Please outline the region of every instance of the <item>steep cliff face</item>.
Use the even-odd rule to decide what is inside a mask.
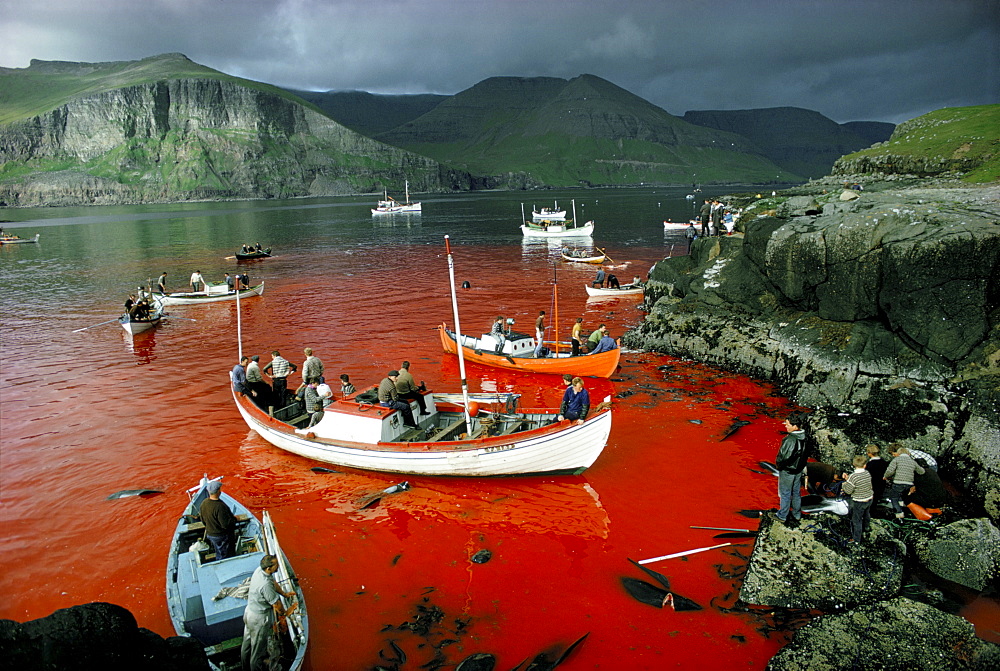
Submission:
[[[0,163],[6,164],[0,175],[0,200],[11,206],[99,202],[143,202],[221,197],[248,198],[329,195],[377,191],[409,179],[412,192],[469,188],[469,175],[446,169],[433,160],[371,140],[302,105],[267,92],[250,89],[233,82],[210,79],[177,79],[121,88],[76,99],[50,112],[0,127]]]
[[[917,189],[863,194],[855,200],[841,201],[835,193],[770,202],[773,214],[744,221],[744,236],[696,240],[690,256],[664,260],[653,269],[645,297],[654,307],[644,323],[625,338],[626,344],[698,359],[778,382],[799,403],[814,408],[812,430],[819,458],[842,467],[870,441],[883,445],[896,440],[939,456],[945,476],[974,492],[995,520],[1000,516],[1000,186],[975,189]]]

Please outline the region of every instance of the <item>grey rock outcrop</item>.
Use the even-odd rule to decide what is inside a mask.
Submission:
[[[776,654],[767,666],[768,671],[798,671],[806,669],[823,669],[829,671],[893,671],[988,670],[1000,668],[1000,646],[977,639],[972,625],[962,618],[944,613],[932,607],[904,598],[898,598],[846,613],[821,616],[798,631],[791,643]]]
[[[846,521],[824,513],[817,518],[804,519],[799,529],[790,529],[767,518],[763,520],[740,592],[740,600],[749,604],[834,611],[893,596],[897,593],[901,585],[906,547],[883,528],[878,520],[873,522],[871,532],[863,545],[852,552],[847,551],[845,540],[850,534]]]
[[[371,192],[409,180],[412,192],[468,189],[472,178],[466,173],[450,170],[431,159],[368,139],[305,106],[271,92],[253,89],[231,81],[205,78],[167,80],[115,89],[78,98],[44,114],[0,126],[0,163],[58,166],[62,169],[29,172],[28,176],[0,183],[0,202],[12,206],[83,203],[146,202],[217,198],[264,198],[330,195]]]
[[[1000,530],[986,519],[963,519],[938,529],[932,536],[920,540],[916,545],[918,557],[927,568],[941,577],[982,592],[995,585],[1000,572]]]
[[[900,442],[937,456],[944,477],[964,487],[995,516],[1000,478],[1000,187],[957,189],[914,189],[863,194],[856,201],[840,202],[836,194],[811,193],[810,198],[762,203],[758,209],[772,214],[742,221],[745,236],[698,239],[690,256],[671,258],[655,265],[647,285],[646,300],[651,309],[644,323],[624,337],[624,345],[695,359],[776,382],[797,402],[815,409],[811,419],[814,453],[821,460],[843,466],[868,443]],[[823,209],[820,215],[805,214],[818,205]]]
[[[195,638],[175,636],[164,639],[153,632],[138,626],[134,617],[127,609],[108,603],[91,603],[58,610],[46,617],[21,623],[10,620],[0,620],[0,655],[7,669],[57,669],[61,671],[89,671],[93,669],[142,669],[150,671],[206,670],[210,668],[203,649]]]

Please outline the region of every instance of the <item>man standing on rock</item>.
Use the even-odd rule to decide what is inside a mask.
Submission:
[[[807,459],[805,440],[806,414],[795,411],[783,422],[787,434],[781,444],[775,462],[778,472],[779,509],[777,513],[772,512],[768,513],[769,517],[790,526],[797,526],[801,518],[801,490]]]
[[[709,221],[712,207],[710,199],[705,199],[704,203],[699,212],[699,218],[701,226],[701,237],[708,237],[710,232],[709,227]]]

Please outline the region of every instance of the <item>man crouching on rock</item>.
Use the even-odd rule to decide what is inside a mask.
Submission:
[[[769,513],[769,517],[790,526],[797,526],[801,518],[801,490],[807,459],[807,453],[805,443],[806,415],[801,412],[792,412],[784,422],[784,426],[787,433],[781,444],[775,462],[778,472],[779,511]]]

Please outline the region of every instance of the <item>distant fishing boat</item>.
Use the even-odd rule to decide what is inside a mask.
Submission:
[[[235,253],[236,260],[252,260],[272,257],[271,256],[271,248],[264,249],[255,249],[248,251],[239,251]]]
[[[118,320],[126,332],[133,336],[137,334],[151,329],[158,325],[162,319],[163,315],[163,305],[158,299],[154,298],[151,302],[148,312],[142,316],[133,315],[128,312],[121,315]]]
[[[589,296],[609,296],[632,295],[642,295],[645,289],[640,285],[631,283],[622,285],[618,288],[609,288],[595,287],[588,285],[584,285]]]
[[[19,236],[6,234],[0,236],[0,245],[2,245],[32,243],[38,243],[40,236],[37,232],[33,238],[20,238]]]
[[[401,203],[391,198],[384,191],[384,200],[378,201],[377,206],[371,209],[373,215],[391,214],[400,213],[420,213],[422,209],[421,202],[411,203],[409,199],[408,186],[408,181],[405,181],[405,187],[406,203]]]
[[[667,220],[663,222],[664,230],[682,230],[687,229],[689,225],[693,225],[700,226],[700,225],[693,221],[687,222],[674,222]]]
[[[575,201],[573,201],[574,216],[572,220],[557,221],[553,220],[545,220],[538,222],[525,220],[523,202],[522,206],[522,219],[524,223],[520,226],[523,236],[528,237],[560,238],[565,237],[592,237],[595,227],[594,221],[589,221],[581,226],[576,226]]]
[[[235,556],[217,560],[209,544],[204,541],[204,524],[198,517],[201,503],[208,497],[207,487],[210,481],[205,475],[199,485],[188,491],[189,500],[175,528],[170,547],[166,577],[166,595],[169,614],[177,635],[192,637],[200,642],[213,669],[227,671],[242,668],[240,651],[244,632],[243,615],[248,602],[242,584],[250,579],[265,553],[278,558],[278,570],[272,575],[283,590],[296,593],[295,605],[280,597],[287,613],[279,619],[278,647],[281,651],[280,662],[267,668],[279,668],[283,671],[296,671],[303,666],[309,634],[308,620],[303,593],[286,555],[279,544],[272,519],[265,509],[259,521],[249,509],[223,491],[220,497],[237,518],[237,547]]]
[[[565,248],[560,252],[564,261],[577,262],[592,264],[600,264],[609,258],[603,252],[598,255],[589,254],[583,250],[569,250]]]
[[[535,211],[533,206],[532,215],[534,220],[549,220],[554,221],[565,220],[566,214],[566,210],[559,210],[557,202],[555,202],[553,208],[542,207],[540,211]]]
[[[184,305],[192,305],[237,300],[237,291],[231,291],[225,282],[217,282],[213,283],[206,283],[206,291],[196,292],[177,292],[166,294],[155,292],[151,295],[165,306]],[[257,286],[239,291],[239,298],[243,299],[262,295],[264,291],[264,281]]]

